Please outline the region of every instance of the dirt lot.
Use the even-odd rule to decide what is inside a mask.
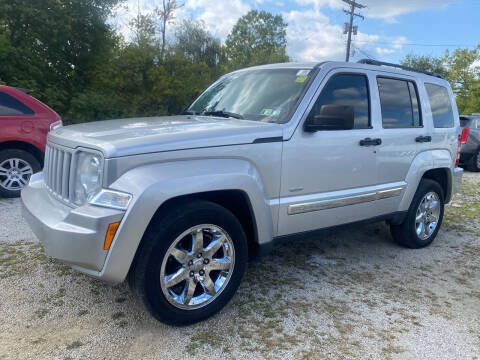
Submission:
[[[96,281],[46,257],[41,246],[21,218],[19,200],[0,200],[0,359],[182,359],[186,358],[251,359],[265,358],[274,359],[480,359],[480,174],[466,173],[462,190],[448,207],[443,228],[434,244],[427,249],[411,250],[401,248],[392,242],[387,226],[382,223],[347,229],[328,235],[281,246],[271,255],[251,264],[239,292],[232,301],[219,315],[198,325],[180,328],[168,327],[153,320],[130,293],[126,284],[113,286]]]

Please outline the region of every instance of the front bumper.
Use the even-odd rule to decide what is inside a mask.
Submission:
[[[452,196],[456,193],[461,185],[462,181],[463,174],[464,170],[462,168],[456,167],[458,168],[454,168],[453,174],[452,185]]]
[[[43,181],[43,173],[37,173],[31,177],[30,183],[22,191],[23,214],[34,233],[43,244],[48,255],[61,261],[73,265],[76,269],[94,276],[97,271],[99,275],[104,265],[108,250],[104,250],[104,241],[109,224],[122,220],[125,211],[103,208],[91,205],[87,205],[75,208],[70,207],[58,201],[50,194]]]

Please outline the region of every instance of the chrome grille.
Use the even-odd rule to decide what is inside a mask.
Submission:
[[[46,148],[44,167],[43,171],[44,175],[44,181],[47,187],[53,195],[67,203],[72,203],[73,201],[73,155],[73,151],[58,147],[51,144],[48,144]]]

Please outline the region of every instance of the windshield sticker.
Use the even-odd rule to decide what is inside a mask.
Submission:
[[[265,116],[269,116],[273,114],[274,110],[272,109],[263,109],[263,110],[261,114]]]
[[[302,83],[306,81],[307,77],[308,76],[297,76],[295,82],[300,83]]]
[[[302,76],[308,76],[308,75],[310,72],[310,70],[309,70],[303,69],[305,70],[299,70],[296,74],[297,77]]]

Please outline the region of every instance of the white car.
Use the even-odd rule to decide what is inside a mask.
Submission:
[[[71,264],[76,269],[97,278],[118,283],[126,279],[156,319],[171,324],[187,324],[197,322],[218,312],[234,295],[245,271],[248,258],[268,253],[276,241],[298,234],[355,222],[388,221],[393,237],[399,244],[412,248],[423,248],[434,240],[441,226],[445,203],[449,202],[461,181],[462,171],[458,166],[460,124],[454,97],[448,83],[436,75],[385,63],[363,61],[359,63],[332,62],[276,64],[243,69],[224,76],[211,86],[180,116],[125,119],[68,126],[49,133],[44,171],[32,176],[30,183],[22,192],[25,217],[50,256]]]

